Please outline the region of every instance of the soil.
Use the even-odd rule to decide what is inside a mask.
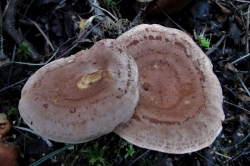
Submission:
[[[23,166],[30,165],[46,155],[47,159],[39,165],[70,165],[74,166],[97,165],[140,165],[145,166],[149,165],[162,166],[179,165],[183,166],[188,165],[237,165],[241,166],[250,165],[250,126],[249,122],[250,112],[250,84],[249,35],[249,25],[250,5],[249,1],[237,0],[226,1],[204,0],[194,0],[180,11],[167,15],[163,13],[156,15],[146,13],[138,10],[138,5],[135,5],[135,0],[97,0],[95,4],[101,8],[91,8],[91,1],[65,0],[42,0],[38,1],[30,0],[11,0],[1,1],[0,22],[0,32],[1,36],[0,53],[0,113],[5,113],[10,121],[14,126],[7,140],[20,147],[19,165]],[[141,148],[130,144],[113,133],[108,134],[90,142],[70,146],[53,156],[47,155],[66,146],[65,144],[52,141],[53,147],[49,147],[47,143],[40,137],[28,131],[23,130],[17,127],[29,128],[23,121],[18,112],[18,103],[20,99],[22,87],[30,76],[47,62],[76,53],[77,51],[90,48],[96,42],[105,38],[115,38],[132,27],[141,23],[156,24],[179,29],[189,34],[203,50],[212,62],[214,72],[220,81],[224,97],[223,106],[225,117],[223,124],[223,129],[212,145],[199,151],[188,154],[168,154]]]

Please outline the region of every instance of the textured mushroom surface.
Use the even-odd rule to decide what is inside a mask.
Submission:
[[[125,48],[111,39],[107,39],[98,42],[90,50],[81,51],[76,54],[66,58],[56,60],[38,70],[27,82],[23,88],[20,102],[19,103],[19,110],[21,115],[24,120],[30,127],[41,135],[50,139],[60,142],[77,143],[89,141],[108,133],[112,131],[118,124],[123,123],[129,120],[133,114],[134,110],[139,99],[139,94],[137,85],[138,79],[138,70],[135,62],[132,57],[128,55]]]
[[[129,142],[144,148],[155,150],[168,153],[186,153],[199,150],[211,144],[215,139],[223,127],[221,123],[224,119],[224,115],[222,107],[222,99],[223,99],[221,87],[219,82],[212,70],[212,65],[209,59],[188,35],[176,29],[166,28],[159,25],[148,25],[142,24],[122,34],[117,40],[123,42],[126,46],[138,65],[139,73],[139,85],[140,99],[133,116],[127,123],[118,126],[115,130],[116,133]]]
[[[18,163],[18,159],[20,151],[19,147],[17,145],[11,144],[5,141],[0,140],[0,160],[1,166],[16,166],[20,165]]]

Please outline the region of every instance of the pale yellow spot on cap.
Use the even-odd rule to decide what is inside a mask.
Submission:
[[[54,99],[53,102],[56,103],[59,101],[56,99]]]
[[[156,97],[155,96],[151,96],[150,99],[150,100],[156,104],[158,104],[156,100]]]
[[[112,73],[108,73],[107,78],[109,79],[113,79],[112,75],[110,74]]]
[[[102,78],[106,78],[111,79],[113,78],[111,74],[109,72],[101,70],[98,70],[98,71],[88,74],[81,76],[77,83],[76,84],[78,88],[82,90],[85,89],[89,88],[92,84],[102,79]]]
[[[155,69],[158,69],[159,67],[157,63],[155,63],[154,66]]]

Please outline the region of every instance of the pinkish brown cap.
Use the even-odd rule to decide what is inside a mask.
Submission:
[[[139,85],[140,99],[133,116],[127,123],[118,126],[115,130],[116,133],[129,142],[141,147],[168,153],[174,153],[178,154],[196,151],[208,146],[213,142],[222,129],[222,122],[224,119],[224,115],[222,107],[222,102],[223,98],[220,84],[212,69],[212,65],[209,59],[188,35],[176,29],[166,28],[159,25],[149,25],[143,24],[133,28],[120,36],[117,40],[125,44],[138,65],[139,73]]]
[[[28,80],[23,88],[21,98],[19,104],[19,110],[22,117],[27,125],[41,135],[55,141],[71,143],[79,143],[91,140],[113,131],[116,126],[129,120],[132,116],[139,99],[139,94],[137,85],[138,79],[138,70],[136,64],[131,56],[127,54],[126,49],[111,39],[107,39],[98,42],[89,50],[81,51],[76,54],[69,57],[56,60],[41,68]]]

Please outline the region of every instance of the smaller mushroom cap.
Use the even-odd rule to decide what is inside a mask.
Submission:
[[[12,125],[11,124],[7,118],[6,114],[2,113],[0,113],[0,160],[1,166],[18,166],[18,158],[20,150],[18,146],[10,143],[6,142],[6,137],[7,133],[11,130]]]
[[[133,114],[136,105],[139,99],[139,94],[137,85],[138,77],[138,71],[137,66],[133,59],[127,52],[125,48],[111,39],[108,39],[97,42],[90,50],[81,51],[76,54],[69,57],[56,60],[41,68],[28,80],[23,88],[21,98],[19,104],[19,108],[20,114],[27,125],[41,135],[58,142],[77,143],[85,142],[96,138],[113,131],[116,126],[129,120]]]
[[[159,25],[150,25],[142,24],[131,29],[120,36],[117,40],[124,43],[138,65],[139,73],[139,85],[140,99],[133,116],[128,122],[117,127],[114,131],[127,141],[144,148],[155,150],[168,153],[187,153],[199,150],[210,145],[215,139],[221,130],[224,117],[222,106],[222,99],[223,99],[221,87],[219,82],[212,70],[212,65],[209,59],[189,36],[183,32],[176,29],[166,28]]]
[[[2,143],[0,140],[0,160],[1,166],[19,166],[18,162],[18,158],[19,156],[20,150],[18,146],[4,141]]]
[[[12,125],[11,124],[7,118],[6,114],[2,113],[0,113],[0,139],[4,137],[11,129]]]

